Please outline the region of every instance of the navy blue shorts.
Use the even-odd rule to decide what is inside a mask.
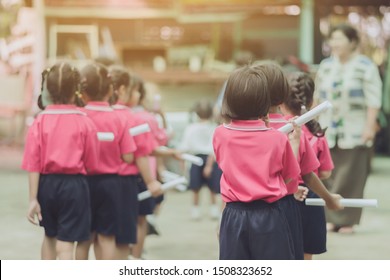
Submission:
[[[137,243],[137,224],[139,203],[138,200],[138,193],[137,178],[134,174],[130,176],[119,176],[119,178],[121,193],[122,194],[118,203],[117,214],[118,218],[118,222],[116,234],[116,242],[120,244],[133,244]]]
[[[91,231],[100,234],[109,236],[116,234],[117,226],[117,214],[118,212],[117,207],[122,195],[120,186],[119,177],[117,174],[103,174],[101,175],[93,175],[87,176],[90,191],[91,201],[91,208],[92,218]]]
[[[155,205],[160,204],[164,201],[165,197],[164,198],[164,194],[163,194],[159,196],[154,198],[155,202]]]
[[[139,202],[139,206],[138,215],[140,216],[144,216],[148,215],[153,214],[153,213],[155,206],[155,199],[154,197],[150,197]],[[138,193],[141,193],[147,190],[147,187],[141,175],[136,175],[137,179],[136,178],[138,189]]]
[[[218,166],[216,162],[214,163],[211,175],[208,179],[203,176],[203,172],[207,159],[208,155],[200,154],[195,155],[203,159],[204,164],[201,166],[199,166],[192,164],[190,168],[189,183],[189,189],[195,191],[200,189],[203,185],[207,185],[212,192],[216,193],[220,193],[220,181],[222,173],[222,171]]]
[[[284,212],[287,219],[293,241],[295,258],[297,260],[304,260],[303,240],[302,223],[301,213],[298,201],[294,197],[293,195],[288,195],[279,200],[281,207]]]
[[[40,176],[38,192],[38,201],[41,207],[42,220],[39,224],[44,227],[46,236],[54,238],[58,240],[70,242],[78,242],[90,239],[91,214],[90,209],[90,201],[88,184],[85,175],[51,174],[45,175],[41,174]]]
[[[294,259],[293,245],[289,228],[285,215],[280,206],[279,201],[270,204],[260,200],[248,203],[238,202],[233,202],[227,203],[222,215],[220,230],[220,246],[219,259],[224,260],[287,260]]]
[[[323,253],[327,251],[326,245],[327,239],[326,220],[324,207],[318,206],[306,206],[304,202],[300,202],[300,207],[302,219],[303,238],[304,252],[308,254],[319,254]],[[320,198],[315,193],[309,190],[307,198]]]

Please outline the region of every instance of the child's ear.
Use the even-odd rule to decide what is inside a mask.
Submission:
[[[127,88],[123,85],[122,85],[118,88],[117,92],[118,96],[125,96],[123,95],[127,93]]]

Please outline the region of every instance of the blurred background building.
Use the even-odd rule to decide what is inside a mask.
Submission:
[[[59,59],[67,59],[80,66],[98,57],[104,57],[125,65],[141,75],[144,79],[157,85],[161,95],[163,108],[170,113],[187,111],[196,100],[205,97],[215,100],[224,81],[235,65],[235,58],[242,53],[251,53],[253,60],[270,59],[315,73],[316,66],[329,52],[326,40],[326,35],[331,25],[342,22],[348,22],[358,28],[362,37],[362,52],[372,58],[380,68],[385,84],[382,123],[384,127],[379,138],[378,150],[387,154],[390,149],[389,130],[387,124],[390,114],[390,75],[388,70],[390,30],[390,0],[180,0],[0,0],[0,140],[7,143],[17,142],[22,143],[26,120],[36,111],[35,102],[40,90],[40,72],[48,65]]]

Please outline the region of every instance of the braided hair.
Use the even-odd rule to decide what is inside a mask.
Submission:
[[[43,110],[47,105],[52,104],[70,104],[74,96],[79,94],[80,78],[80,74],[76,68],[65,62],[61,62],[56,64],[49,68],[45,69],[42,73],[41,90],[41,94],[38,99],[38,107]]]
[[[298,116],[304,114],[312,106],[313,102],[314,87],[315,87],[313,79],[306,73],[301,72],[297,72],[289,75],[288,79],[290,86],[290,92],[285,102],[285,104],[288,108],[293,114]],[[314,119],[305,124],[306,126],[312,134],[318,137],[323,137],[325,133],[326,129],[322,129],[319,123]]]

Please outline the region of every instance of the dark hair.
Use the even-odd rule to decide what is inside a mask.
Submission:
[[[335,31],[340,31],[347,37],[350,42],[355,42],[358,44],[360,40],[358,32],[355,28],[348,24],[344,23],[343,23],[332,27],[329,33],[330,37]]]
[[[109,71],[111,78],[111,79],[113,86],[114,92],[109,101],[111,105],[112,104],[116,104],[118,97],[118,91],[121,86],[123,86],[130,89],[131,85],[131,77],[129,72],[125,67],[117,65],[115,65],[110,67]],[[130,93],[129,96],[130,98]]]
[[[235,120],[242,120],[257,119],[267,116],[270,105],[270,100],[267,82],[267,78],[264,72],[252,66],[247,65],[232,72],[228,79],[222,104],[221,116],[225,118]]]
[[[112,81],[107,69],[104,65],[96,63],[92,63],[84,67],[81,71],[81,88],[82,92],[87,94],[90,99],[94,101],[99,101],[103,99],[109,92],[112,85]]]
[[[294,115],[300,115],[304,113],[312,106],[313,102],[313,97],[315,85],[313,80],[309,74],[301,72],[290,73],[289,77],[290,89],[291,87],[290,93],[288,97],[284,103],[288,108]],[[314,119],[305,124],[306,126],[312,134],[318,137],[323,137],[325,133],[326,129],[322,129],[319,123]]]
[[[140,102],[145,98],[146,94],[146,90],[145,86],[144,81],[139,75],[135,74],[134,74],[132,78],[133,82],[133,85],[132,90],[134,90],[137,85],[138,87],[138,92],[140,93],[139,102]]]
[[[75,94],[77,94],[79,90],[80,80],[80,74],[76,68],[65,62],[60,62],[62,63],[57,63],[51,67],[44,70],[42,73],[41,92],[43,92],[46,88],[51,100],[55,104],[69,104]],[[38,105],[43,110],[42,98],[42,94],[41,97],[38,101]]]
[[[210,100],[203,99],[195,103],[191,111],[196,113],[200,119],[211,119],[213,115],[213,105]]]
[[[281,104],[285,101],[289,94],[290,89],[288,81],[281,66],[280,66],[275,63],[268,62],[266,63],[262,63],[255,66],[254,67],[265,73],[267,80],[268,88],[270,96],[270,100],[271,106],[277,106]]]

